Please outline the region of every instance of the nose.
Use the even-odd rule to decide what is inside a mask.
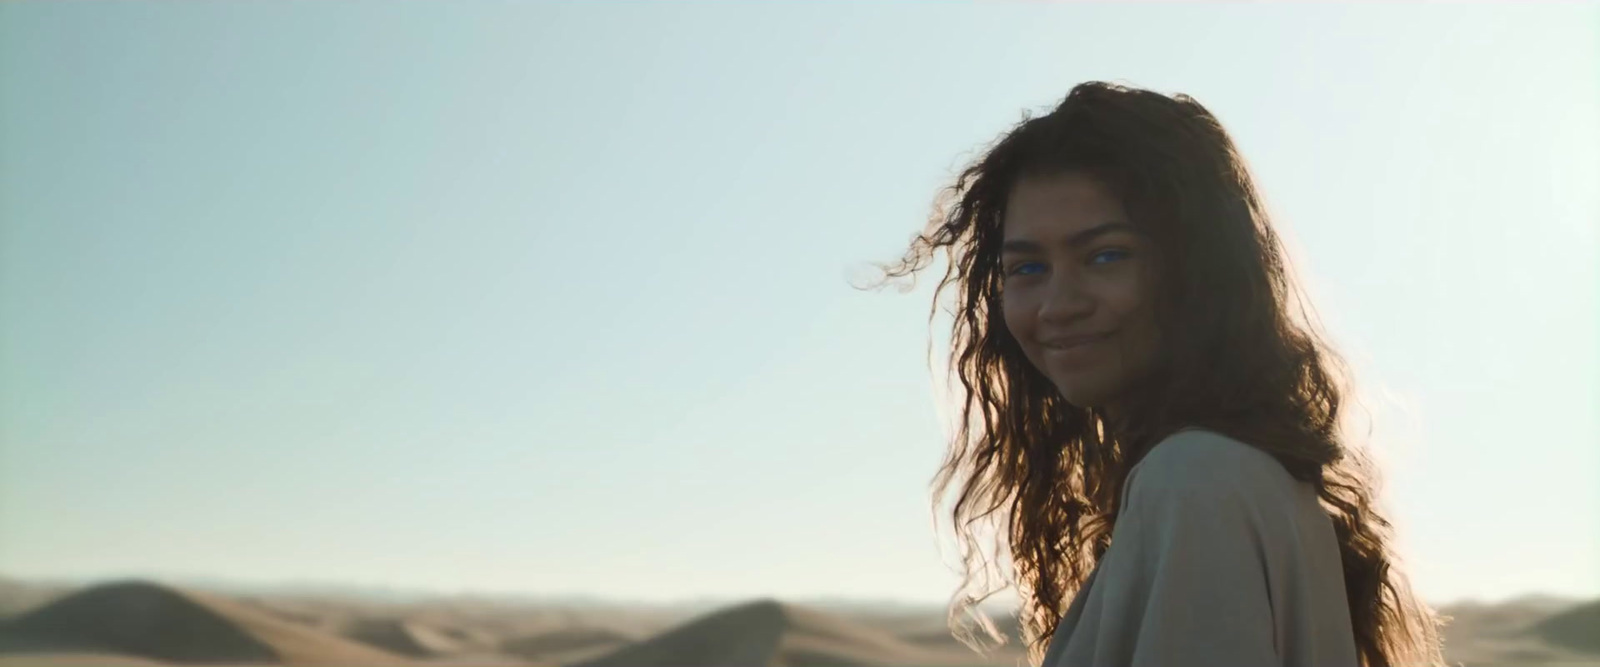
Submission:
[[[1052,277],[1039,311],[1039,316],[1042,322],[1054,326],[1065,326],[1086,318],[1093,313],[1095,306],[1094,298],[1084,291],[1080,282],[1062,272]]]

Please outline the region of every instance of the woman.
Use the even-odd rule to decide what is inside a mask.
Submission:
[[[949,198],[897,266],[884,267],[888,278],[912,276],[943,250],[951,262],[938,288],[957,287],[951,363],[965,393],[962,420],[936,484],[936,502],[955,481],[962,483],[953,514],[965,547],[971,547],[974,523],[1000,510],[1023,608],[1031,661],[1049,667],[1216,665],[1416,666],[1442,664],[1435,614],[1412,594],[1390,548],[1389,525],[1374,507],[1375,483],[1369,464],[1340,436],[1338,363],[1300,308],[1282,250],[1240,155],[1217,119],[1193,99],[1091,81],[1078,86],[1048,115],[1025,119],[965,170],[945,193]],[[973,590],[975,575],[986,565],[978,549],[964,548],[966,579],[951,616],[967,611],[994,636],[993,627],[972,608],[997,590]]]

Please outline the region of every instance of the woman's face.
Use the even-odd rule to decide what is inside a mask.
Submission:
[[[1019,180],[1007,198],[1000,263],[1004,276],[1002,305],[1005,324],[1031,363],[1050,379],[1067,401],[1077,407],[1114,408],[1130,386],[1153,367],[1159,341],[1154,315],[1155,269],[1152,244],[1132,224],[1118,199],[1090,175],[1075,172]]]

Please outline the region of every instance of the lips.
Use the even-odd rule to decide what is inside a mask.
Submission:
[[[1069,350],[1087,344],[1103,340],[1108,337],[1109,333],[1098,333],[1096,334],[1084,334],[1069,336],[1059,336],[1041,339],[1041,344],[1045,349],[1058,351]]]

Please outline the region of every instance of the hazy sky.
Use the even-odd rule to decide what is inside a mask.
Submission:
[[[953,536],[932,528],[927,487],[946,445],[926,353],[931,274],[912,293],[857,291],[847,282],[871,262],[897,259],[951,173],[1028,110],[1043,112],[1080,80],[1107,79],[1196,96],[1226,123],[1252,164],[1331,334],[1358,372],[1387,474],[1386,496],[1418,587],[1434,601],[1540,592],[1600,596],[1600,366],[1597,362],[1597,232],[1600,214],[1600,4],[1277,5],[849,3],[3,3],[0,15],[0,573],[18,577],[205,576],[256,582],[299,580],[660,600],[699,596],[844,596],[942,602],[955,586]]]

